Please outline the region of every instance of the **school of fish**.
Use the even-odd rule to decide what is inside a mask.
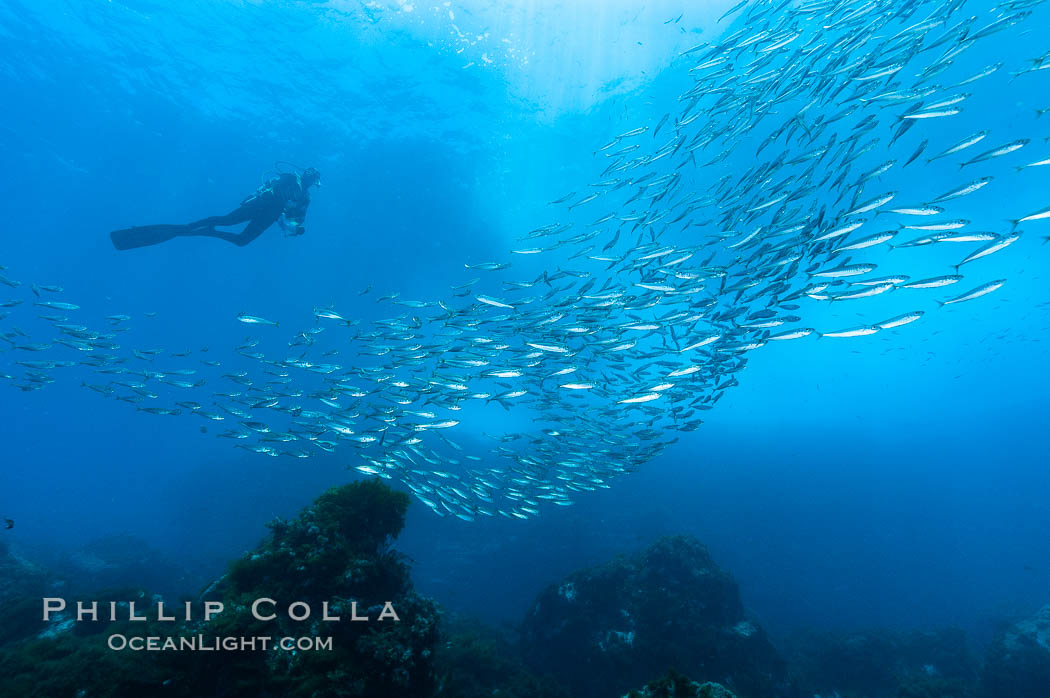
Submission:
[[[253,327],[258,336],[224,355],[128,346],[133,318],[115,313],[92,324],[59,286],[24,283],[0,267],[0,283],[18,296],[0,303],[0,381],[13,390],[36,391],[67,374],[99,394],[160,418],[180,415],[212,423],[218,436],[256,454],[304,458],[348,449],[358,472],[399,482],[436,513],[468,520],[486,516],[529,518],[548,504],[569,505],[577,492],[595,490],[651,461],[685,432],[695,430],[747,365],[751,353],[770,343],[865,337],[920,321],[924,293],[944,307],[996,293],[1008,280],[982,275],[983,259],[1007,253],[1033,227],[1050,225],[1050,208],[1013,210],[1010,191],[1021,182],[1050,173],[1047,132],[1018,134],[996,123],[973,123],[972,136],[945,140],[943,123],[965,121],[969,110],[1006,114],[1014,107],[1005,94],[1049,101],[1050,52],[1018,65],[972,62],[1048,25],[1043,0],[1005,0],[995,5],[956,0],[743,0],[721,18],[722,38],[687,49],[676,60],[684,89],[666,115],[597,145],[596,179],[550,203],[555,221],[528,231],[503,260],[465,265],[471,278],[441,300],[379,299],[397,309],[389,319],[365,323],[332,307],[318,307],[291,337],[261,310],[229,319]],[[862,312],[867,297],[899,297],[900,312],[847,327],[818,327],[804,319],[812,308],[848,302]],[[922,251],[952,249],[954,262],[926,279],[895,273],[894,260]],[[901,185],[902,173],[947,162],[959,166],[925,192]],[[1003,215],[979,231],[969,217],[988,206],[992,195]],[[44,320],[49,336],[32,336],[15,325],[21,312]],[[508,431],[489,435],[472,426],[506,411]],[[529,279],[513,276],[518,262],[541,269]]]

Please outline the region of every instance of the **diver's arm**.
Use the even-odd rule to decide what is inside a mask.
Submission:
[[[297,221],[288,219],[283,214],[278,220],[278,224],[284,232],[286,236],[298,236],[303,234],[305,230]]]

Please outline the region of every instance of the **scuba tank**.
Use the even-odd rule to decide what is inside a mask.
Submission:
[[[251,194],[241,201],[240,205],[242,206],[260,197],[272,192],[275,184],[278,180],[278,178],[272,178],[259,186],[255,192]]]

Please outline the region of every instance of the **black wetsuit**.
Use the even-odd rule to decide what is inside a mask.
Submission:
[[[309,192],[300,182],[296,175],[286,173],[267,183],[259,192],[248,198],[235,210],[223,216],[213,216],[189,224],[190,231],[184,234],[214,237],[228,241],[240,246],[248,245],[275,222],[280,222],[285,230],[294,234],[302,234],[302,222],[309,204]],[[234,233],[214,230],[216,226],[233,226],[248,221],[248,225],[239,233]]]
[[[243,201],[237,209],[223,216],[213,216],[185,225],[156,225],[136,227],[115,231],[110,234],[112,242],[117,249],[124,250],[154,245],[182,236],[203,236],[219,238],[240,246],[248,245],[274,223],[279,223],[286,232],[292,235],[301,235],[304,231],[302,223],[310,202],[308,189],[295,174],[285,173],[269,181],[254,194]],[[231,226],[245,222],[249,224],[239,233],[216,230],[216,226]]]

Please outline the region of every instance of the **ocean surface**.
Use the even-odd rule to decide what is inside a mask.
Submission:
[[[307,448],[309,458],[253,454],[218,436],[227,425],[191,415],[159,416],[135,408],[192,399],[208,408],[216,391],[237,389],[218,374],[255,366],[236,349],[252,339],[272,358],[301,355],[293,335],[324,325],[317,341],[343,369],[374,360],[313,311],[332,307],[362,330],[385,318],[440,315],[439,308],[397,305],[394,300],[470,302],[454,287],[474,279],[529,280],[561,270],[607,269],[595,260],[611,232],[575,261],[564,251],[515,256],[529,230],[574,223],[574,235],[607,213],[625,215],[645,206],[581,201],[603,179],[612,151],[638,141],[650,155],[676,134],[706,43],[746,30],[740,13],[718,20],[735,2],[322,1],[4,1],[0,3],[0,154],[5,205],[0,273],[21,286],[0,286],[0,300],[21,299],[0,322],[0,438],[0,514],[16,522],[3,538],[27,557],[57,558],[103,537],[133,535],[178,567],[170,588],[193,593],[221,574],[227,561],[254,545],[274,516],[292,516],[329,486],[367,477],[358,447]],[[798,324],[818,333],[755,348],[695,431],[677,431],[669,421],[671,396],[645,405],[654,441],[669,442],[635,467],[524,518],[414,502],[398,547],[413,558],[416,586],[445,605],[495,623],[517,623],[543,587],[571,572],[677,532],[695,535],[739,582],[745,603],[774,636],[809,629],[964,627],[980,642],[1002,621],[1029,614],[1050,600],[1050,471],[1048,460],[1050,297],[1050,220],[1022,222],[1017,244],[960,268],[965,279],[946,288],[893,290],[876,297],[834,302],[802,297]],[[960,113],[924,119],[890,146],[908,103],[865,104],[849,90],[801,116],[810,129],[852,102],[876,125],[858,144],[878,139],[840,182],[832,175],[798,204],[830,207],[864,173],[893,158],[896,165],[865,187],[858,204],[893,190],[893,206],[921,205],[978,177],[994,177],[989,187],[945,201],[938,220],[967,219],[971,229],[1009,236],[1013,221],[1049,206],[1050,166],[1018,167],[1050,158],[1049,70],[1018,74],[1046,52],[1047,9],[1031,2],[1030,16],[967,47],[930,84],[968,96]],[[713,131],[672,196],[701,198],[693,226],[643,225],[646,242],[682,248],[752,254],[746,238],[758,224],[723,225],[727,176],[758,202],[775,200],[788,165],[748,180],[749,167],[784,150],[787,159],[807,154],[781,140],[756,159],[754,149],[773,127],[807,104],[787,102],[715,164],[729,137]],[[303,236],[286,238],[276,226],[246,248],[196,237],[123,253],[112,249],[109,230],[153,223],[178,223],[228,212],[274,169],[319,168]],[[18,361],[81,361],[76,348],[18,349],[54,337],[49,311],[95,327],[126,326],[118,350],[136,369],[201,369],[201,359],[224,363],[205,385],[133,403],[90,388],[116,380],[85,365],[29,370]],[[891,248],[887,245],[851,252],[852,261],[878,264],[876,275],[939,276],[985,242]],[[493,469],[487,434],[529,431],[533,408],[485,403],[485,409],[465,409],[444,435]],[[816,337],[917,309],[919,321],[862,337]],[[871,211],[853,238],[929,219]],[[1004,13],[1000,5],[970,1],[956,17],[978,16],[974,31]],[[1007,282],[989,295],[941,307],[936,304],[999,278]],[[964,161],[1019,138],[1025,147],[959,169]],[[926,159],[984,129],[984,141],[929,164]],[[537,287],[530,317],[542,314],[546,290],[583,282],[573,277]],[[512,341],[522,330],[507,319],[485,330],[497,341]],[[672,175],[683,160],[669,157],[632,172]],[[1003,68],[953,91],[950,86],[999,61]],[[736,323],[765,304],[727,295],[723,309],[751,302]],[[494,282],[486,296],[513,307],[515,296]],[[629,395],[610,389],[612,410],[633,410]],[[950,41],[908,65],[928,65],[954,46]],[[925,3],[899,27],[920,23],[939,3]],[[626,376],[661,353],[617,364]],[[239,323],[242,313],[278,322],[280,327]],[[46,372],[54,382],[25,382],[26,370]],[[32,305],[39,301],[76,304],[74,312]],[[681,348],[665,338],[662,351],[675,362]],[[625,270],[610,283],[645,283]],[[919,237],[923,231],[901,230],[893,243]],[[497,272],[464,266],[512,262]],[[693,128],[716,117],[708,104]],[[903,167],[925,138],[926,153]],[[366,452],[381,461],[387,443]],[[639,236],[628,220],[623,240]]]

